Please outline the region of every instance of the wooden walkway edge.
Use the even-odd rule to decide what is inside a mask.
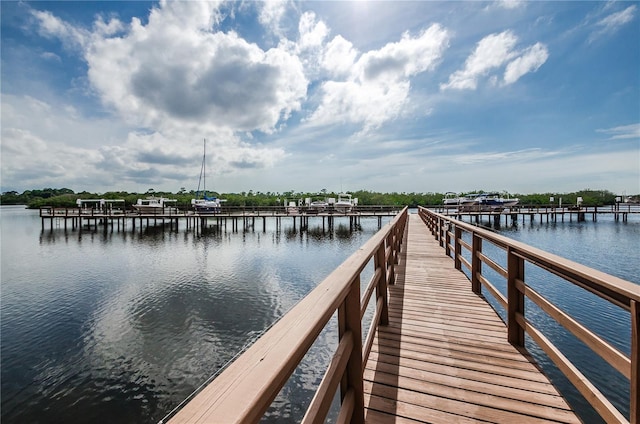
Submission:
[[[409,216],[408,227],[395,285],[389,286],[389,325],[379,327],[364,373],[366,423],[460,422],[529,423],[551,422],[580,423],[575,413],[526,352],[520,351],[508,343],[506,326],[487,302],[471,291],[471,284],[464,274],[454,268],[451,258],[447,257],[417,214]]]

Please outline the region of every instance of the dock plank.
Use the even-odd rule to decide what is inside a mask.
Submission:
[[[367,423],[416,422],[501,422],[535,423],[544,422],[580,423],[575,413],[527,353],[517,349],[507,342],[507,329],[501,319],[483,298],[473,293],[467,277],[457,270],[417,215],[410,215],[408,230],[395,284],[389,287],[389,325],[378,328],[364,374],[366,418]]]

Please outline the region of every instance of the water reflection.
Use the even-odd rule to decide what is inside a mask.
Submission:
[[[294,237],[290,221],[277,225],[273,219],[246,229],[210,223],[206,228],[155,226],[117,227],[41,229],[40,218],[28,210],[5,215],[3,208],[2,222],[1,383],[2,420],[8,422],[88,422],[156,422],[290,309],[378,229],[376,219],[364,221],[353,229],[338,220],[332,229],[313,220],[302,232],[297,226]],[[319,340],[265,418],[274,422],[298,422],[312,395],[310,388],[322,377],[321,366],[327,362],[337,335],[333,324]]]

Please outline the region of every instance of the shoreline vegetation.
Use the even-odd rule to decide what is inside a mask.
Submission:
[[[123,191],[115,191],[103,193],[92,193],[85,191],[77,193],[67,188],[56,189],[52,188],[26,190],[22,193],[8,191],[0,194],[0,205],[25,205],[29,208],[36,209],[44,206],[57,207],[76,207],[76,199],[124,199],[127,208],[136,203],[139,198],[162,197],[176,199],[179,207],[189,207],[196,193],[182,189],[175,193],[150,189],[143,193],[131,193]],[[227,200],[223,205],[230,206],[249,207],[282,206],[285,201],[294,201],[298,199],[335,197],[339,194],[323,190],[317,193],[288,191],[283,193],[275,192],[264,192],[249,190],[248,192],[232,193],[210,193]],[[618,195],[607,190],[597,190],[585,189],[580,191],[567,193],[545,193],[523,194],[514,193],[509,196],[519,198],[522,205],[550,205],[552,196],[557,206],[561,198],[563,205],[575,205],[580,196],[583,206],[601,206],[615,204]],[[398,192],[386,193],[363,190],[347,192],[358,199],[358,205],[391,205],[415,207],[422,206],[443,205],[444,193],[414,193]],[[629,196],[632,202],[637,203],[640,195]],[[484,190],[474,190],[465,193],[480,193]]]

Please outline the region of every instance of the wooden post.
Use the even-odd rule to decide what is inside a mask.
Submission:
[[[380,269],[381,275],[377,288],[377,297],[382,297],[383,301],[382,304],[382,308],[380,316],[380,325],[388,325],[389,321],[388,316],[388,307],[387,284],[387,278],[385,258],[385,244],[384,241],[379,245],[374,258],[374,269]]]
[[[390,232],[386,239],[386,246],[391,246],[391,252],[389,258],[385,262],[385,269],[389,268],[389,271],[387,277],[388,284],[392,285],[395,283],[394,254],[393,250],[394,246],[393,238],[394,240],[393,232]],[[385,260],[386,258],[386,252],[385,254]]]
[[[450,234],[451,226],[451,225],[448,221],[446,225],[444,228],[445,238],[445,244],[444,242],[445,252],[446,256],[450,257],[451,255],[451,248],[450,250],[451,238]]]
[[[460,228],[456,225],[455,229],[454,246],[454,261],[455,267],[457,270],[461,270],[461,265],[462,263],[460,259],[462,248],[460,241],[460,240],[462,236],[462,229]]]
[[[519,291],[516,286],[516,280],[524,281],[524,259],[516,256],[512,247],[507,247],[507,299],[508,303],[507,314],[508,340],[511,344],[517,347],[524,347],[524,329],[517,323],[516,318],[517,313],[525,315],[524,304],[524,294]]]
[[[634,300],[630,300],[631,327],[631,367],[630,390],[630,424],[640,424],[640,304]]]
[[[482,238],[474,232],[472,234],[472,242],[471,263],[472,267],[471,274],[472,291],[477,294],[480,294],[482,287],[478,276],[482,271],[482,262],[478,254],[482,252]]]
[[[341,385],[341,399],[343,400],[349,391],[352,390],[354,395],[354,408],[350,423],[355,424],[364,424],[364,402],[362,348],[362,335],[360,313],[360,278],[358,275],[351,284],[349,293],[345,299],[344,306],[344,313],[338,315],[340,319],[342,314],[343,319],[342,326],[339,322],[340,339],[346,334],[351,334],[353,338],[353,349],[349,358],[345,372],[345,376]]]

